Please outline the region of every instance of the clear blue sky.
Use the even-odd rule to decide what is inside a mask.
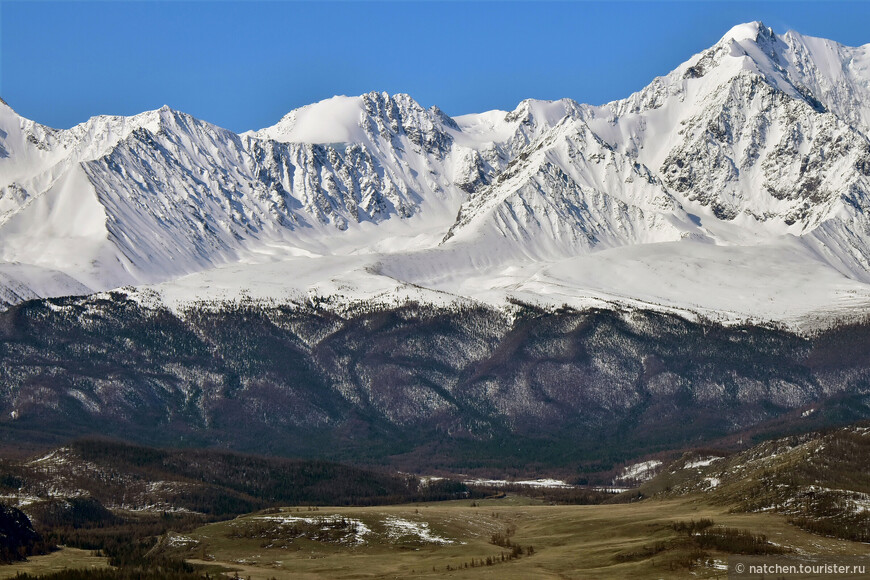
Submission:
[[[63,129],[97,114],[133,114],[166,104],[237,132],[272,125],[290,109],[337,94],[357,95],[372,90],[408,93],[425,106],[436,104],[452,116],[497,108],[512,109],[523,98],[573,98],[581,102],[600,103],[629,95],[697,52],[715,43],[733,24],[760,19],[780,33],[792,28],[806,35],[827,37],[852,46],[870,43],[870,2],[459,2],[367,2],[236,1],[56,2],[0,0],[0,95],[23,116]]]

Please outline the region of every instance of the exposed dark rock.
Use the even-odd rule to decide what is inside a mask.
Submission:
[[[0,503],[0,563],[8,563],[23,560],[28,556],[45,552],[45,547],[41,542],[41,537],[34,529],[28,517],[18,509]]]

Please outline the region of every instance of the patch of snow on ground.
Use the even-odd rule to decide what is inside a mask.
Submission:
[[[686,464],[684,468],[690,469],[692,468],[705,467],[710,465],[714,462],[723,458],[721,457],[711,456],[709,457],[695,460]]]
[[[647,481],[653,478],[657,472],[657,468],[662,465],[662,461],[658,460],[651,460],[630,465],[623,468],[623,472],[618,476],[614,478],[614,483],[630,481]]]
[[[276,516],[260,516],[256,519],[273,521],[285,525],[300,522],[308,524],[332,524],[342,521],[346,522],[353,531],[352,535],[354,543],[359,544],[366,543],[363,537],[371,533],[371,529],[358,519],[348,517],[337,514],[333,515],[308,517],[286,515]]]
[[[170,534],[167,538],[167,543],[169,547],[186,547],[192,545],[198,544],[200,542],[193,538],[187,536],[174,534]]]
[[[383,522],[388,530],[387,535],[394,539],[404,536],[409,535],[417,536],[422,542],[441,544],[453,544],[457,542],[436,535],[432,533],[427,522],[417,522],[395,517],[388,517]]]
[[[525,480],[512,482],[517,485],[524,485],[534,487],[559,488],[571,488],[575,487],[565,482],[566,481],[544,478],[541,478],[533,480]]]
[[[122,509],[133,512],[156,513],[161,513],[165,512],[172,513],[202,513],[200,512],[195,512],[186,508],[174,506],[167,502],[159,502],[151,504],[139,505],[126,503],[119,506]]]
[[[502,487],[510,485],[520,485],[532,487],[559,488],[564,488],[566,489],[576,487],[569,484],[564,481],[546,478],[541,478],[533,480],[510,481],[506,480],[486,479],[477,478],[475,479],[468,479],[463,481],[464,484],[474,486],[481,486]]]
[[[31,466],[42,463],[46,462],[51,461],[58,464],[66,463],[66,458],[61,454],[69,450],[66,448],[60,448],[52,451],[46,455],[37,459],[30,461],[27,465]]]
[[[727,562],[720,560],[713,560],[712,564],[712,568],[716,570],[728,570],[728,566]]]

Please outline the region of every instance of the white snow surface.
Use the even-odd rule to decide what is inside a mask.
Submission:
[[[711,457],[702,458],[694,460],[690,462],[686,463],[685,468],[687,469],[703,467],[706,467],[710,465],[714,462],[722,459],[722,457],[710,456]]]
[[[284,142],[308,143],[317,144],[361,142],[366,138],[361,125],[364,118],[363,99],[359,97],[336,96],[320,102],[302,107],[289,113],[277,124],[260,132],[262,136]]]
[[[713,489],[719,486],[720,482],[720,478],[710,477],[706,477],[705,480],[707,482],[709,489]]]
[[[719,42],[627,98],[596,107],[570,101],[522,101],[515,110],[449,117],[435,107],[425,109],[407,95],[338,96],[292,111],[273,126],[239,135],[166,107],[131,117],[96,117],[69,130],[55,130],[22,118],[0,101],[0,306],[32,298],[97,292],[129,285],[156,291],[171,308],[244,299],[299,302],[327,297],[335,303],[420,301],[447,304],[471,300],[499,306],[518,300],[553,307],[642,307],[729,322],[776,322],[807,329],[870,311],[870,45],[850,47],[790,31],[780,36],[756,21],[733,27]]]
[[[276,522],[277,524],[290,525],[297,522],[303,522],[310,525],[324,525],[333,524],[341,522],[346,523],[347,537],[345,541],[352,544],[364,544],[366,535],[371,534],[371,530],[365,523],[358,519],[343,516],[339,514],[333,514],[331,515],[310,517],[286,515],[274,516],[258,516],[256,519]]]
[[[653,459],[647,461],[641,462],[624,467],[621,474],[614,479],[614,484],[629,481],[647,481],[653,478],[656,474],[658,468],[662,465],[662,461]]]
[[[361,520],[337,514],[309,517],[280,514],[282,515],[257,516],[256,519],[274,522],[279,525],[291,525],[298,522],[303,522],[309,525],[328,525],[338,523],[346,523],[347,536],[343,541],[350,544],[357,545],[366,544],[374,534],[372,529]],[[411,536],[417,541],[425,543],[445,545],[459,542],[446,538],[433,532],[428,521],[415,521],[394,516],[384,516],[376,522],[383,527],[383,535],[390,540],[394,541]]]
[[[463,481],[467,485],[472,485],[496,487],[502,487],[510,485],[519,485],[531,487],[552,488],[573,488],[574,486],[563,481],[550,478],[541,478],[530,480],[518,480],[514,481],[495,479],[490,479],[476,478]]]
[[[383,523],[387,529],[387,535],[393,539],[397,539],[406,536],[416,536],[420,542],[445,545],[457,543],[456,541],[448,539],[433,533],[430,528],[428,522],[422,521],[412,521],[405,519],[392,516],[384,519]]]

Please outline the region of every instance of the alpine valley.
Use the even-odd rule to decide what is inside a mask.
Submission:
[[[423,108],[408,95],[339,96],[292,111],[273,126],[239,135],[167,107],[130,117],[96,117],[66,131],[23,119],[0,100],[0,404],[0,435],[5,443],[45,449],[81,435],[105,435],[149,445],[214,446],[252,452],[378,464],[414,471],[518,469],[523,473],[602,474],[629,460],[696,445],[736,446],[752,438],[800,432],[870,418],[870,82],[870,44],[855,48],[789,31],[781,36],[757,22],[735,26],[717,43],[626,99],[599,106],[561,101],[524,101],[514,110],[450,117],[437,107]]]

